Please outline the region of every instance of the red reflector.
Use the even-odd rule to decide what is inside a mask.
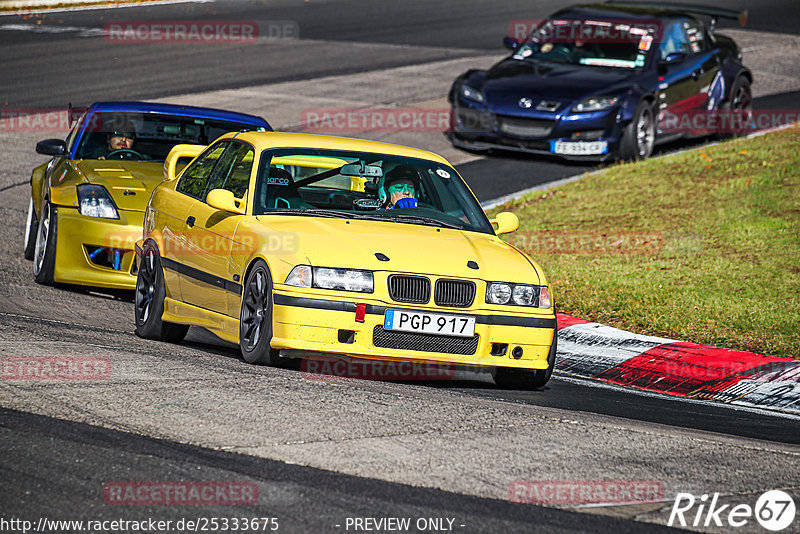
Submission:
[[[357,322],[361,322],[361,323],[365,322],[366,304],[364,303],[358,303],[356,309],[355,321]]]

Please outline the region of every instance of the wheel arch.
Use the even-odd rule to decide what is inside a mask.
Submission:
[[[144,239],[142,243],[142,251],[148,244],[152,244],[155,247],[160,257],[161,255],[161,247],[157,239],[151,235]]]
[[[620,117],[619,122],[623,127],[633,120],[635,114],[638,107],[641,102],[647,102],[650,107],[654,109],[656,102],[656,97],[654,93],[641,86],[637,85],[624,94],[624,103],[619,111]]]
[[[260,260],[265,263],[271,280],[274,287],[273,269],[268,259],[262,255],[255,255],[249,260],[245,269],[242,275],[241,281],[243,286],[246,281],[256,263]],[[242,292],[242,298],[244,294],[244,288]]]
[[[754,79],[751,71],[743,66],[739,66],[739,68],[727,68],[724,73],[724,79],[728,82],[726,88],[723,102],[728,103],[733,96],[733,91],[738,80],[743,77],[747,79],[748,83],[752,86]]]

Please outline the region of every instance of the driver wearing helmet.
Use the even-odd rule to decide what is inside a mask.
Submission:
[[[419,190],[420,179],[418,172],[412,167],[408,165],[399,165],[387,173],[384,182],[384,187],[386,195],[384,208],[388,209],[416,207],[418,203],[416,195]]]

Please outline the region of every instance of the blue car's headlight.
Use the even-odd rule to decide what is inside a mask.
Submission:
[[[94,184],[82,184],[77,186],[77,193],[80,213],[85,216],[110,219],[119,219],[117,209],[107,190],[102,186]]]
[[[479,103],[484,103],[484,96],[482,92],[466,84],[461,84],[459,91],[461,97],[467,100],[470,100]]]
[[[613,96],[593,96],[584,99],[577,104],[572,109],[573,112],[589,112],[606,110],[616,105],[619,100],[619,97]]]

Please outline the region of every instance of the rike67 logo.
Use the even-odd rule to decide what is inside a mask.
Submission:
[[[771,490],[761,494],[752,508],[749,504],[720,504],[720,493],[714,493],[711,497],[707,494],[697,497],[688,493],[677,493],[668,521],[668,526],[695,527],[743,527],[754,519],[765,529],[772,531],[781,531],[793,524],[796,513],[796,505],[791,496],[780,490]]]

